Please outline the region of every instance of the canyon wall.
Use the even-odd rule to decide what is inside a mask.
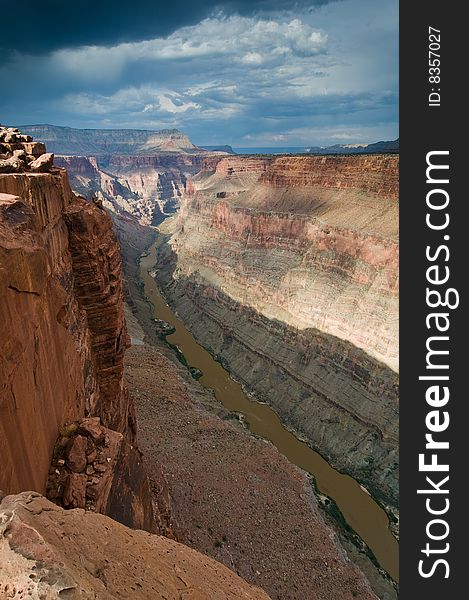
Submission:
[[[105,207],[115,213],[135,217],[142,225],[157,225],[169,214],[173,213],[179,206],[180,198],[184,191],[187,177],[199,171],[204,159],[204,155],[175,153],[165,153],[149,156],[105,155],[97,158],[92,156],[64,156],[56,157],[56,164],[67,169],[73,191],[89,199],[96,197],[102,200]]]
[[[188,183],[178,218],[163,226],[170,236],[160,250],[158,276],[166,295],[193,332],[253,394],[275,407],[283,420],[340,469],[352,474],[385,503],[397,506],[398,472],[398,249],[398,157],[394,155],[369,155],[365,156],[231,157],[205,163],[203,170]]]
[[[138,527],[153,528],[153,509],[148,483],[135,442],[136,433],[133,404],[126,391],[123,378],[123,355],[129,343],[124,317],[120,251],[112,230],[112,221],[99,205],[75,198],[71,190],[64,170],[53,168],[43,173],[22,172],[0,174],[0,380],[2,386],[0,400],[0,489],[9,494],[29,489],[45,493],[51,461],[57,450],[56,440],[60,432],[67,461],[67,470],[60,493],[81,494],[77,505],[84,509],[85,489],[97,458],[82,435],[82,461],[72,460],[78,450],[67,424],[92,415],[115,441],[107,456],[113,469],[106,468],[106,502],[102,503],[103,512],[118,496],[124,523]],[[133,479],[125,476],[130,467],[135,471]]]

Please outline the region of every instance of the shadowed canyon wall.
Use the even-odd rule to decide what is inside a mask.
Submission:
[[[171,236],[161,249],[158,275],[167,296],[194,333],[252,393],[275,407],[284,421],[339,468],[352,474],[384,502],[397,506],[398,468],[398,342],[398,231],[397,227],[398,163],[397,155],[369,155],[365,156],[257,157],[231,157],[205,163],[203,170],[188,183],[178,218],[164,226]]]

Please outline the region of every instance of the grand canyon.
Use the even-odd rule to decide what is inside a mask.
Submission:
[[[301,600],[397,599],[398,477],[398,154],[393,151],[288,155],[233,155],[230,149],[202,149],[179,131],[83,130],[38,125],[0,129],[0,457],[0,598],[46,597],[95,598],[262,598]]]

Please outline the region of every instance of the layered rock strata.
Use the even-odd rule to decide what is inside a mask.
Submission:
[[[58,598],[86,599],[95,598],[106,600],[125,598],[136,600],[163,598],[170,600],[193,599],[228,600],[269,600],[265,592],[248,584],[223,565],[174,541],[142,531],[133,531],[105,516],[78,509],[65,511],[36,493],[25,492],[17,496],[6,496],[0,505],[0,597],[12,600],[29,597],[53,599]]]
[[[168,215],[174,213],[179,206],[180,198],[184,191],[187,177],[199,171],[203,161],[203,156],[179,154],[159,154],[152,156],[102,156],[98,158],[91,156],[60,156],[55,159],[55,164],[67,169],[73,191],[89,199],[96,197],[102,200],[105,207],[116,214],[135,217],[142,225],[157,225]]]
[[[161,249],[158,276],[167,296],[191,330],[252,392],[275,407],[283,419],[335,465],[357,477],[383,502],[397,505],[398,467],[397,441],[398,289],[398,240],[397,231],[398,157],[394,155],[367,156],[255,157],[226,158],[209,164],[187,185],[179,216],[166,229],[171,236]]]
[[[133,421],[132,404],[127,396],[123,378],[123,360],[125,351],[129,344],[124,315],[120,249],[113,232],[111,219],[99,203],[90,204],[78,198],[67,208],[64,215],[69,234],[69,249],[72,261],[75,294],[80,305],[86,312],[87,322],[91,335],[91,350],[99,393],[99,399],[91,413],[101,417],[102,421],[105,426],[120,432],[129,431],[131,438],[135,429]]]

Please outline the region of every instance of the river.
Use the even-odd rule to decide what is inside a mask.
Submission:
[[[201,370],[203,374],[199,380],[205,387],[214,391],[216,397],[226,409],[244,414],[252,432],[270,441],[291,462],[314,476],[318,490],[334,500],[351,528],[360,536],[372,551],[381,566],[398,582],[398,543],[389,528],[389,522],[387,514],[353,478],[336,470],[321,456],[284,427],[275,411],[266,404],[251,399],[244,391],[241,385],[232,379],[227,370],[206,350],[198,343],[190,332],[167,304],[158,288],[154,278],[148,273],[155,268],[158,240],[150,247],[148,255],[142,256],[140,263],[140,275],[144,284],[145,296],[153,303],[155,317],[165,321],[175,328],[175,332],[167,337],[168,341],[179,348],[190,366]]]

